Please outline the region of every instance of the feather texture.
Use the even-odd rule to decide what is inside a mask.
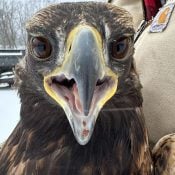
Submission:
[[[152,152],[153,156],[154,166],[155,175],[171,175],[175,174],[175,140],[175,134],[170,134],[163,137],[158,141],[154,147]]]
[[[6,142],[0,154],[0,175],[29,175],[33,174],[40,175],[132,175],[152,175],[152,162],[149,149],[147,132],[142,111],[142,103],[141,86],[134,65],[132,56],[133,52],[133,42],[130,47],[128,58],[125,64],[111,61],[112,69],[121,68],[118,90],[114,96],[105,104],[98,117],[92,137],[88,144],[84,146],[79,145],[75,139],[63,109],[55,103],[46,94],[42,85],[43,78],[41,73],[45,74],[53,69],[53,68],[62,61],[55,60],[41,64],[33,60],[29,49],[24,59],[16,68],[16,83],[19,87],[18,88],[21,101],[21,119],[13,132]],[[72,26],[78,23],[84,22],[96,27],[102,35],[105,43],[113,34],[120,36],[134,33],[130,15],[125,11],[112,5],[100,3],[79,3],[77,4],[64,4],[51,6],[39,12],[28,22],[27,27],[28,32],[37,33],[41,32],[49,34],[51,36],[55,36],[51,30],[56,30],[57,34],[56,40],[60,36],[59,40],[62,44]],[[59,49],[55,47],[56,53],[54,58],[59,58],[64,51],[59,43]],[[106,38],[105,25],[108,25],[109,30],[108,32],[109,38]],[[72,20],[70,20],[70,11],[71,15]]]

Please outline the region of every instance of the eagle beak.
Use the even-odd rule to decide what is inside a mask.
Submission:
[[[80,145],[85,145],[89,141],[92,135],[94,128],[96,120],[101,109],[106,102],[115,94],[117,87],[118,77],[110,68],[106,66],[105,61],[103,54],[103,46],[102,39],[99,32],[94,28],[87,25],[80,25],[73,29],[69,34],[66,44],[66,49],[65,56],[63,64],[48,75],[44,77],[44,87],[46,91],[64,110],[68,119],[76,139]]]

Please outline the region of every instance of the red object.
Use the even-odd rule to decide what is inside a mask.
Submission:
[[[143,3],[145,15],[145,19],[148,21],[152,19],[152,17],[154,17],[157,13],[160,7],[162,6],[160,0],[143,0]]]

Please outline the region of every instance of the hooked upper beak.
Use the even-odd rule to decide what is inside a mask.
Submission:
[[[110,68],[106,66],[103,53],[103,46],[102,39],[99,32],[94,28],[87,25],[80,25],[73,29],[69,34],[66,44],[66,50],[63,64],[59,67],[54,70],[48,75],[44,77],[44,87],[46,91],[64,110],[68,119],[74,134],[79,144],[84,145],[90,140],[99,112],[103,106],[115,93],[117,89],[118,77]]]

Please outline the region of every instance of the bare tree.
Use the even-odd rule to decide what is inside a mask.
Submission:
[[[0,48],[15,48],[24,47],[26,43],[26,39],[25,24],[28,19],[38,10],[43,7],[49,4],[56,2],[56,0],[29,0],[22,1],[20,0],[0,0]]]

